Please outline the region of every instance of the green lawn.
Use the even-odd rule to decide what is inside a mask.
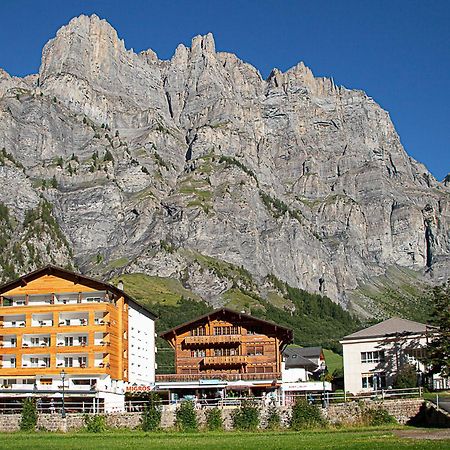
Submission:
[[[64,434],[40,433],[16,433],[0,434],[0,448],[17,450],[24,449],[72,449],[76,450],[101,449],[137,449],[141,448],[175,450],[192,449],[198,450],[205,449],[218,449],[225,450],[229,449],[262,450],[276,449],[327,450],[351,450],[355,449],[376,450],[416,449],[437,450],[450,448],[450,440],[420,440],[400,438],[393,435],[392,429],[377,429],[359,430],[291,432],[286,431],[275,432],[241,433],[234,432],[212,433],[145,433],[138,431],[118,431],[99,434],[75,433]]]

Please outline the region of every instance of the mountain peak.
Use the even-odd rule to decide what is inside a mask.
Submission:
[[[193,52],[197,52],[203,54],[207,54],[207,53],[211,54],[215,53],[215,41],[212,33],[209,32],[205,35],[199,35],[195,36],[192,40],[191,49]]]

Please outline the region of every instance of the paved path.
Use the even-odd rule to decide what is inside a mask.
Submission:
[[[394,430],[393,433],[397,436],[403,438],[417,439],[438,440],[445,440],[450,439],[450,429],[410,429],[406,430]]]

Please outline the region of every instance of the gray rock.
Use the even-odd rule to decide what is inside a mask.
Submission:
[[[19,220],[43,195],[53,203],[55,216],[73,250],[73,262],[84,272],[109,274],[109,262],[125,257],[129,262],[122,270],[177,277],[214,304],[219,304],[222,295],[231,286],[228,279],[199,277],[195,263],[184,253],[193,251],[247,269],[262,287],[268,274],[308,291],[320,291],[346,306],[349,292],[395,265],[416,271],[435,284],[448,273],[450,250],[450,198],[447,181],[439,184],[423,165],[407,156],[387,112],[365,93],[335,85],[332,79],[315,77],[303,62],[283,73],[275,68],[265,81],[256,69],[230,53],[216,52],[212,34],[193,38],[191,48],[179,45],[170,61],[161,61],[151,49],[138,54],[126,49],[113,27],[95,16],[74,18],[44,47],[39,75],[18,79],[0,71],[0,144],[25,170],[0,195]],[[50,180],[56,177],[57,189],[36,188],[36,180]],[[173,253],[168,254],[161,242],[169,243]],[[8,167],[3,167],[0,176],[8,177]]]

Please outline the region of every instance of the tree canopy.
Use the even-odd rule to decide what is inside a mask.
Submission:
[[[437,331],[436,335],[427,346],[427,356],[425,362],[430,368],[430,373],[439,373],[444,377],[450,376],[450,279],[446,284],[434,288],[433,292],[434,302],[434,312],[431,324],[437,327]]]

